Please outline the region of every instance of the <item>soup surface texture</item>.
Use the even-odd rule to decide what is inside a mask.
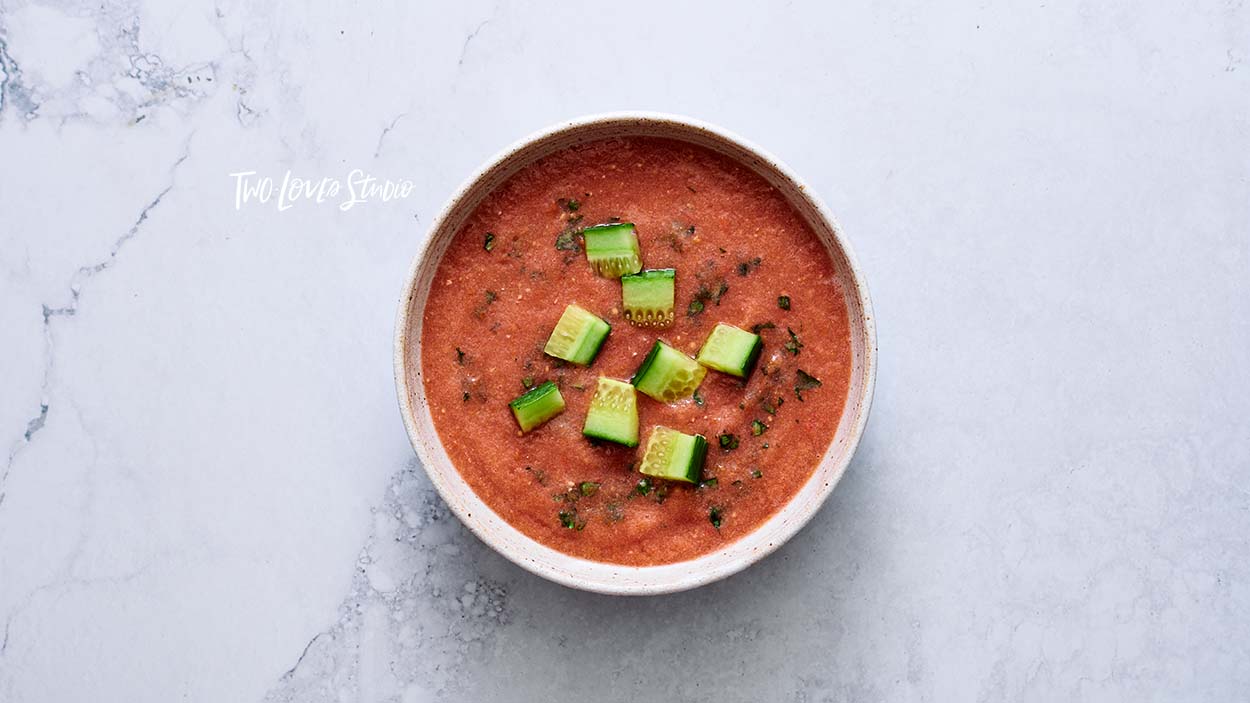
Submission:
[[[782,195],[746,167],[703,147],[657,138],[625,138],[590,142],[563,150],[526,167],[490,194],[467,220],[440,263],[423,315],[422,371],[433,422],[454,465],[487,505],[524,534],[562,552],[593,560],[632,565],[654,565],[687,560],[722,547],[758,528],[804,485],[831,443],[846,399],[852,363],[847,309],[826,250]],[[587,441],[581,430],[599,375],[628,381],[658,337],[693,357],[718,321],[760,332],[764,346],[757,368],[746,381],[710,369],[694,397],[667,405],[638,393],[640,443],[637,448]],[[676,268],[675,320],[665,328],[635,327],[623,317],[620,281],[596,276],[586,260],[580,229],[616,219],[635,224],[644,268]],[[707,437],[709,447],[701,486],[644,478],[636,469],[656,424]],[[544,354],[544,345],[566,305],[574,302],[609,321],[613,330],[589,368],[565,363]],[[562,414],[524,435],[507,405],[530,385],[556,381],[567,406]]]

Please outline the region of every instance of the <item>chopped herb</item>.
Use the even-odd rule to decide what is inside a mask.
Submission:
[[[767,442],[763,442],[761,446],[762,446],[763,449],[767,449],[770,448],[770,444]]]
[[[546,475],[544,470],[540,469],[535,470],[532,466],[525,466],[524,470],[532,474],[539,485],[546,485]]]
[[[791,329],[787,327],[787,331],[789,335],[790,339],[783,345],[786,351],[788,351],[797,357],[803,345],[799,340],[795,332]]]
[[[580,202],[575,198],[561,198],[556,201],[559,207],[567,212],[576,212],[580,207]]]
[[[757,479],[762,478],[763,474],[761,470],[757,468],[752,470],[750,474],[752,478]]]
[[[463,365],[465,357],[465,353],[458,347],[455,349],[457,357],[457,365]]]
[[[691,193],[697,193],[697,190],[692,186],[688,184],[686,186]]]
[[[666,483],[663,483],[655,487],[654,494],[654,499],[658,504],[662,504],[666,499],[670,489]]]
[[[700,481],[697,487],[701,489],[704,488],[714,488],[718,486],[718,479],[715,477],[709,477],[701,481]]]
[[[769,427],[759,420],[753,420],[752,425],[752,434],[755,436],[759,436],[763,434]]]
[[[534,385],[534,381],[533,377],[528,377],[523,378],[521,382],[525,389],[531,389]]]
[[[635,487],[635,492],[639,495],[646,496],[652,491],[653,487],[651,480],[647,476],[638,481]]]
[[[783,295],[778,297],[778,307],[783,310],[791,310],[791,305],[790,296]]]
[[[576,233],[572,230],[565,230],[556,237],[555,244],[555,248],[558,250],[576,252],[580,252],[581,248],[578,242]]]
[[[695,224],[694,226],[693,224],[688,227],[686,231],[687,235],[694,235],[696,230]]]
[[[484,250],[488,252],[492,251],[494,247],[495,243],[495,235],[490,232],[486,232],[484,240]]]
[[[720,300],[725,293],[729,290],[729,288],[726,282],[722,280],[719,285],[718,289],[713,298],[716,305],[719,306]]]
[[[773,329],[777,326],[771,322],[766,322],[753,325],[751,329],[753,333],[758,334],[762,331],[766,329]]]
[[[571,387],[579,391],[584,391],[586,387],[582,384],[578,383],[579,384],[571,384]]]
[[[563,510],[558,513],[559,520],[562,526],[569,529],[575,529],[579,531],[585,527],[585,522],[578,519],[576,510]]]
[[[498,293],[492,290],[486,290],[484,293],[484,301],[477,306],[474,311],[474,316],[480,319],[484,317],[487,309],[492,303],[496,301],[498,297]]]
[[[608,218],[610,222],[617,223],[621,222],[621,218],[618,216],[613,216]]]
[[[466,402],[470,399],[470,395],[467,391],[462,393],[462,399],[465,403]]]
[[[718,247],[719,253],[723,254],[727,253],[727,250],[722,247]]]
[[[617,501],[606,504],[606,521],[610,523],[619,522],[624,519],[624,506]]]
[[[761,257],[756,257],[749,261],[739,263],[737,266],[737,271],[740,276],[746,276],[754,269],[758,269],[762,261]]]
[[[765,401],[760,405],[764,411],[771,415],[776,415],[777,411],[784,403],[784,397],[778,396],[775,404],[771,404],[767,401]]]
[[[717,506],[712,506],[709,510],[709,521],[714,527],[718,529],[721,527],[723,514],[723,509]]]
[[[820,387],[822,384],[820,380],[800,369],[796,371],[796,383],[794,388],[796,395],[800,401],[803,401],[802,391],[810,390]]]
[[[718,436],[719,446],[726,451],[736,449],[739,445],[739,441],[737,437],[730,433],[723,433]]]
[[[592,496],[599,490],[600,484],[597,482],[586,481],[579,484],[579,490],[583,496]]]
[[[703,312],[705,306],[703,302],[697,298],[692,300],[688,307],[687,315],[691,317],[695,316]]]
[[[697,406],[702,406],[705,404],[705,400],[698,391],[697,388],[693,395],[693,400]]]

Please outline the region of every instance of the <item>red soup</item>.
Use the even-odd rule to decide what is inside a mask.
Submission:
[[[561,552],[593,560],[632,565],[652,565],[682,561],[710,552],[750,533],[786,504],[809,478],[833,439],[849,388],[851,358],[847,310],[826,249],[783,197],[755,173],[718,153],[682,142],[655,138],[599,140],[566,149],[530,165],[492,192],[466,221],[441,262],[425,309],[421,365],[433,422],[453,464],[486,504],[523,533]],[[585,438],[583,429],[600,376],[629,382],[658,339],[694,358],[718,322],[760,335],[763,350],[746,379],[710,369],[694,393],[667,403],[637,393],[638,446]],[[675,269],[673,321],[663,326],[638,326],[625,319],[621,281],[597,274],[588,260],[586,228],[612,222],[633,223],[644,269]],[[693,482],[647,476],[638,471],[657,425],[707,439],[706,457]],[[606,321],[612,329],[592,362],[585,367],[543,353],[548,340],[567,305],[574,303]],[[522,433],[509,402],[548,381],[554,382],[565,408],[544,423]]]

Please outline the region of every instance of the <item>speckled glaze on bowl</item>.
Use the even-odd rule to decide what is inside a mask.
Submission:
[[[473,533],[505,557],[533,573],[570,587],[607,594],[642,595],[676,592],[707,584],[738,572],[772,552],[801,529],[823,504],[848,466],[866,424],[874,388],[876,368],[876,333],[867,289],[850,249],[833,219],[799,178],[772,156],[743,139],[705,122],[666,114],[633,112],[595,115],[564,122],[524,138],[496,156],[458,188],[430,228],[425,244],[413,263],[400,301],[394,345],[394,368],[400,407],[408,435],[429,477],[444,500]],[[421,365],[421,342],[424,307],[439,264],[454,235],[484,197],[518,171],[538,159],[577,143],[622,136],[654,136],[686,141],[729,156],[757,172],[785,196],[824,243],[832,258],[849,313],[853,362],[847,399],[836,435],[812,476],[784,507],[752,533],[713,552],[688,561],[656,566],[638,567],[590,561],[561,553],[524,535],[492,511],[470,488],[450,461],[435,430],[424,389]]]

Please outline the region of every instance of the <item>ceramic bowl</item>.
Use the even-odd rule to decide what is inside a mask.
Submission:
[[[403,421],[414,448],[434,486],[452,510],[474,534],[505,557],[533,573],[569,587],[608,594],[641,595],[681,591],[719,580],[743,569],[772,552],[801,529],[824,503],[845,471],[858,444],[868,416],[874,386],[876,366],[876,336],[867,287],[842,232],[822,204],[793,172],[760,148],[716,126],[688,118],[654,113],[611,113],[570,120],[526,137],[492,158],[455,191],[438,217],[432,222],[427,239],[413,263],[400,300],[394,345],[394,369]],[[784,194],[826,246],[834,262],[849,313],[853,361],[849,391],[840,424],[834,438],[809,480],[780,511],[750,534],[718,550],[688,561],[655,566],[637,567],[591,561],[564,554],[527,537],[492,511],[471,489],[452,464],[436,432],[426,398],[420,364],[423,312],[439,263],[457,230],[487,194],[532,162],[571,145],[599,139],[625,136],[657,136],[685,141],[720,152],[751,168]]]

